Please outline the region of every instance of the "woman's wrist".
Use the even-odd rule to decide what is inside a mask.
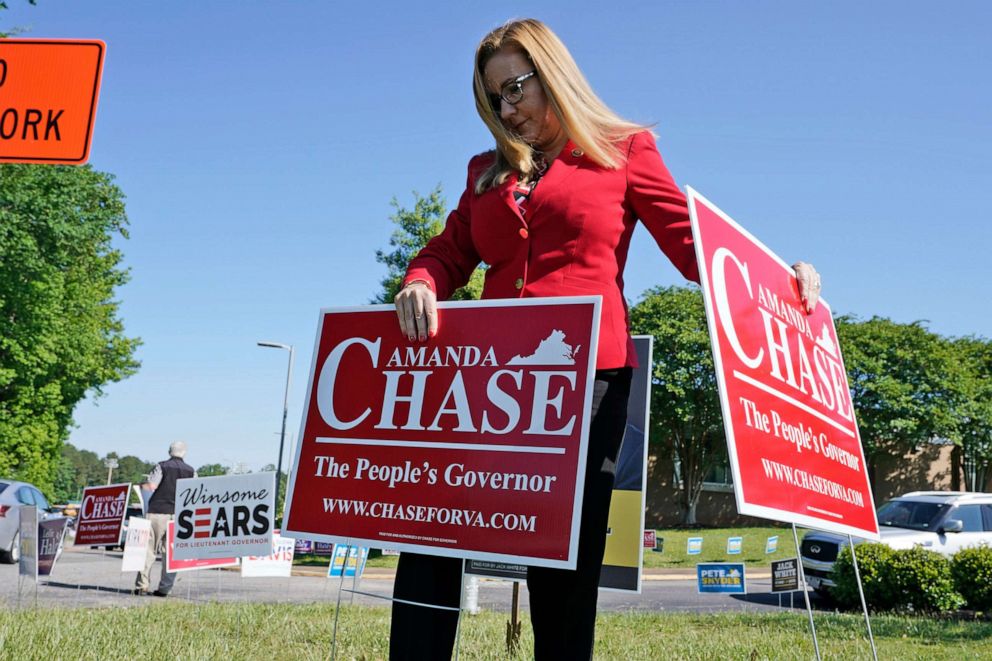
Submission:
[[[433,291],[433,289],[428,281],[421,279],[417,279],[409,282],[404,285],[403,289],[405,289],[415,285],[422,285]]]

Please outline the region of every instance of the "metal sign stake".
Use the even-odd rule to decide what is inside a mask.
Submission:
[[[460,604],[458,611],[458,618],[456,624],[456,636],[454,661],[458,661],[460,650],[461,622],[463,611]],[[463,601],[465,596],[465,577],[466,559],[462,559],[460,587],[460,601]]]
[[[511,616],[510,622],[508,622],[506,638],[507,654],[513,656],[519,647],[521,631],[520,614],[520,598],[520,581],[513,581],[512,593]]]
[[[341,603],[341,594],[352,546],[350,544],[345,547],[344,561],[342,566],[338,589],[332,640],[332,653],[331,657],[332,661],[336,658],[336,640]],[[335,560],[333,547],[332,546],[331,566],[332,568]]]
[[[852,535],[848,535],[852,558],[853,565],[858,586],[862,606],[874,661],[878,661],[876,645],[874,641],[865,597],[858,564],[856,557],[854,540]]]
[[[821,657],[815,625],[806,581],[804,568],[802,562],[802,556],[795,523],[792,523],[792,530],[797,551],[798,564],[800,577],[800,587],[804,597],[814,644],[815,653],[817,661],[821,661]]]

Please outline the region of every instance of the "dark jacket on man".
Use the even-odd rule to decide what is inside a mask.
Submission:
[[[176,480],[195,477],[195,470],[180,458],[173,457],[168,460],[159,463],[158,467],[161,472],[161,479],[149,501],[148,514],[173,514],[175,509]]]

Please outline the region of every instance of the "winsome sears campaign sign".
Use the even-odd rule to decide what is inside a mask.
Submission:
[[[845,369],[829,305],[822,298],[813,314],[807,314],[800,300],[794,270],[725,214],[689,188],[689,206],[715,362],[738,509],[742,513],[878,540],[877,521]]]
[[[565,568],[574,568],[585,461],[600,305],[599,297],[554,298],[442,303],[438,335],[427,342],[410,342],[400,332],[394,307],[382,306],[325,310],[321,313],[300,438],[288,492],[285,535],[355,545],[427,551],[433,554]]]
[[[274,472],[255,473],[184,479],[178,480],[176,485],[174,559],[179,560],[226,557],[263,556],[271,554],[273,549],[273,521],[275,509]]]

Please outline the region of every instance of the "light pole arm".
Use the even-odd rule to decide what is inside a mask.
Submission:
[[[294,346],[289,346],[289,356],[284,398],[284,415],[288,408],[288,397],[290,389],[291,380],[294,358]]]
[[[290,388],[295,351],[293,346],[274,342],[257,342],[258,346],[272,348],[287,349],[289,353],[286,381],[284,393],[284,397],[282,421],[278,459],[276,467],[275,486],[276,510],[274,514],[278,515],[278,510],[281,503],[278,502],[279,496],[279,490],[281,479],[281,474],[288,413],[288,399]]]

